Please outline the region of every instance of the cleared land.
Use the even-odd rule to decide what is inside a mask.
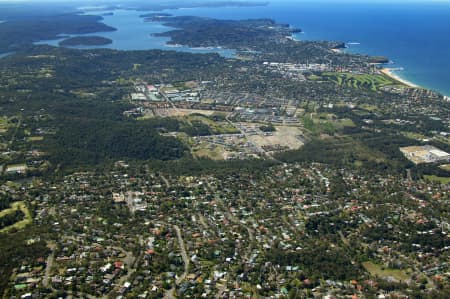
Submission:
[[[179,116],[184,116],[194,114],[202,114],[206,116],[210,116],[214,114],[216,112],[212,110],[205,110],[187,109],[177,109],[178,110],[174,112],[179,114]],[[174,110],[176,110],[175,109],[171,109]]]
[[[6,172],[12,173],[13,172],[25,172],[27,169],[28,168],[26,164],[16,164],[12,165],[8,165],[6,169]]]
[[[206,146],[201,146],[197,148],[193,149],[193,153],[196,157],[200,157],[209,158],[213,160],[222,160],[226,159],[226,150],[221,146],[210,146],[204,145]]]
[[[264,136],[258,135],[248,136],[248,139],[256,144],[261,147],[266,146],[277,146],[277,145],[291,149],[298,149],[305,144],[297,137],[303,135],[303,132],[297,127],[280,126],[276,126],[276,130],[272,136]]]
[[[165,108],[161,108],[159,109],[155,109],[155,114],[166,117],[170,117],[187,116],[193,114],[202,114],[206,116],[210,116],[217,112],[210,110],[205,110],[187,109],[183,109]]]
[[[404,271],[406,270],[388,269],[382,267],[382,266],[369,261],[370,262],[365,262],[364,261],[363,266],[372,276],[376,276],[380,277],[384,279],[395,279],[396,281],[400,281],[404,282],[412,278]]]
[[[339,131],[344,129],[346,127],[355,127],[355,125],[351,119],[337,119],[334,114],[321,113],[321,114],[312,113],[304,116],[301,119],[304,128],[314,135],[327,134],[331,135]]]
[[[240,132],[235,128],[235,127],[224,121],[222,122],[217,122],[211,119],[201,115],[195,114],[196,115],[191,115],[187,117],[188,122],[199,121],[207,125],[212,129],[215,134],[235,134]]]
[[[450,164],[444,164],[446,165],[442,165],[439,167],[445,170],[450,171]]]

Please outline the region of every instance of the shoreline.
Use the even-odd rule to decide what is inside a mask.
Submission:
[[[380,72],[388,77],[405,85],[408,87],[413,88],[419,88],[421,89],[424,88],[407,80],[400,77],[399,75],[395,74],[393,69],[389,68],[382,68],[380,71]]]
[[[14,54],[16,52],[6,52],[4,53],[0,53],[0,59],[2,59],[9,56]]]

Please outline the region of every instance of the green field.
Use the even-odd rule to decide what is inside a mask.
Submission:
[[[450,164],[444,164],[446,165],[442,165],[439,167],[445,170],[450,171]]]
[[[8,232],[10,230],[14,228],[18,229],[22,229],[23,228],[29,224],[32,223],[32,216],[30,212],[26,206],[24,202],[16,202],[12,203],[11,208],[4,210],[0,212],[0,218],[1,218],[15,211],[20,209],[25,215],[24,219],[10,226],[4,228],[4,229],[0,230],[0,233]]]
[[[28,136],[27,141],[31,142],[40,141],[44,140],[44,137],[42,136],[31,136],[33,137],[29,137]]]
[[[340,86],[345,86],[357,89],[367,89],[377,91],[382,87],[390,85],[396,85],[396,82],[385,76],[379,75],[361,74],[341,73],[329,72],[325,72],[321,74],[323,79],[333,82]]]
[[[9,122],[8,117],[0,117],[0,133],[4,133],[7,132],[7,131],[9,127]]]
[[[411,139],[418,140],[419,140],[419,141],[427,138],[426,136],[418,133],[412,132],[402,132],[403,135]]]
[[[433,175],[427,175],[423,177],[430,181],[438,182],[442,184],[449,184],[450,182],[450,177],[441,177]]]
[[[223,148],[224,147],[216,146],[212,149],[211,149],[204,147],[199,147],[193,150],[193,154],[197,157],[205,157],[214,160],[222,160],[224,159],[223,155],[225,151]]]
[[[230,124],[226,122],[216,122],[208,117],[196,114],[192,115],[190,115],[185,118],[190,122],[194,121],[199,121],[209,126],[214,133],[215,134],[235,134],[240,132],[235,128],[235,127]]]
[[[350,119],[345,118],[343,119],[336,119],[334,114],[319,114],[311,113],[301,118],[304,128],[310,131],[314,135],[324,134],[328,134],[332,135],[337,132],[344,129],[344,127],[355,127],[354,122]]]
[[[366,111],[373,112],[379,112],[379,107],[374,105],[366,104],[362,104],[358,105],[358,108],[360,108]]]
[[[389,269],[383,268],[383,267],[379,265],[369,261],[370,262],[365,262],[362,264],[363,266],[366,270],[368,272],[373,276],[377,276],[385,279],[391,277],[397,280],[398,281],[403,281],[403,282],[410,279],[410,276],[404,271],[406,270]]]

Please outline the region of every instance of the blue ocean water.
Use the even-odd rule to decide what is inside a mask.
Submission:
[[[349,51],[363,54],[388,56],[395,63],[394,67],[404,69],[396,73],[401,77],[416,84],[438,91],[450,97],[450,3],[425,1],[421,2],[395,3],[336,3],[293,1],[289,2],[273,1],[267,6],[263,7],[219,8],[200,8],[169,11],[177,15],[193,15],[227,19],[263,18],[272,18],[281,23],[287,23],[302,29],[305,33],[297,35],[297,39],[310,40],[335,40],[350,43]]]
[[[393,67],[404,69],[396,74],[418,85],[433,89],[450,96],[450,3],[425,1],[413,3],[335,3],[294,1],[274,0],[269,5],[256,7],[242,7],[200,8],[171,10],[165,11],[177,15],[188,15],[203,16],[226,19],[271,18],[280,23],[287,23],[305,31],[296,38],[306,40],[333,40],[347,42],[350,47],[348,51],[364,54],[388,56],[394,63]],[[115,42],[105,47],[126,50],[161,49],[176,49],[176,50],[202,53],[207,52],[216,52],[231,58],[235,51],[222,49],[192,49],[184,47],[174,48],[166,46],[167,38],[149,36],[153,33],[166,31],[172,29],[157,23],[146,23],[138,16],[145,12],[116,10],[112,16],[104,16],[104,23],[119,29],[115,32],[99,33],[95,34],[110,38]],[[44,42],[56,45],[59,40]]]
[[[7,52],[9,53],[0,53],[0,59],[1,59],[8,56],[14,54],[11,52]]]

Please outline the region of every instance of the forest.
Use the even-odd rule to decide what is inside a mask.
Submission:
[[[23,219],[25,215],[20,209],[19,209],[7,214],[2,217],[0,217],[0,230],[13,224]]]
[[[61,128],[56,135],[52,136],[46,146],[51,155],[51,161],[58,164],[77,165],[86,165],[97,164],[106,161],[111,161],[123,159],[129,159],[146,160],[151,159],[168,160],[181,158],[188,149],[181,142],[174,138],[161,136],[157,131],[150,126],[141,123],[133,122],[116,122],[96,120],[89,120],[82,123],[74,121],[69,121],[63,124]]]
[[[98,36],[81,36],[79,37],[74,37],[66,39],[60,42],[59,43],[60,46],[97,46],[111,44],[112,40],[111,39]]]
[[[114,31],[116,29],[101,23],[102,17],[98,16],[73,14],[61,14],[63,15],[45,16],[37,16],[26,19],[12,19],[4,23],[0,23],[0,52],[7,52],[21,50],[31,46],[35,42],[42,40],[46,40],[57,39],[62,34],[82,34],[98,32]]]

